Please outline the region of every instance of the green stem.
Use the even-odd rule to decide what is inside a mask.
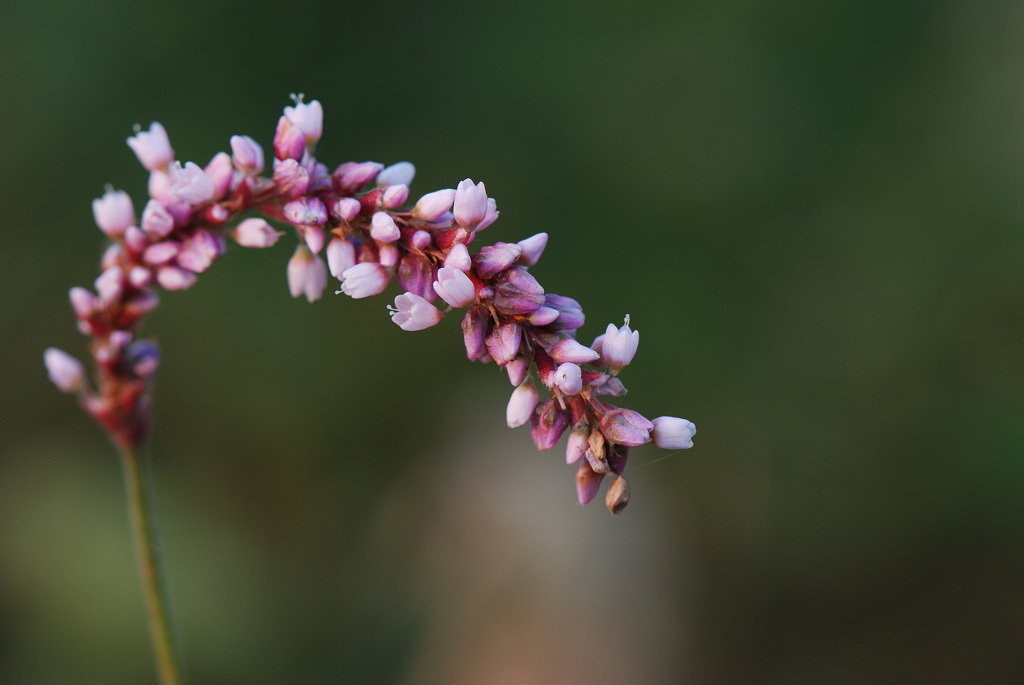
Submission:
[[[175,642],[172,636],[167,608],[167,583],[160,556],[159,543],[159,534],[149,485],[139,453],[135,449],[122,447],[119,451],[124,474],[126,494],[134,544],[146,608],[150,634],[160,685],[182,685],[179,663]]]

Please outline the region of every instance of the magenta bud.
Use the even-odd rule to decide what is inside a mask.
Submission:
[[[283,209],[284,217],[291,223],[297,225],[321,225],[327,221],[327,211],[322,201],[314,197],[310,198],[304,197],[286,203]]]
[[[456,189],[442,189],[427,194],[421,197],[417,202],[412,211],[412,215],[429,223],[436,221],[450,210],[455,199],[456,193]]]
[[[528,377],[513,391],[508,404],[506,414],[508,428],[515,428],[524,424],[531,419],[539,402],[539,393],[532,379]]]
[[[579,463],[576,474],[576,485],[578,500],[581,505],[586,505],[596,496],[599,491],[604,475],[599,473],[594,472],[587,460],[583,459]]]
[[[575,364],[588,363],[597,359],[599,355],[592,349],[583,345],[571,337],[562,340],[547,350],[548,354],[559,364],[570,362]]]
[[[220,237],[201,229],[196,231],[182,242],[182,248],[177,257],[178,265],[190,271],[201,273],[210,267],[215,260],[224,252]]]
[[[450,250],[444,260],[444,265],[452,267],[464,272],[468,272],[472,267],[472,261],[467,248],[464,244],[456,243]]]
[[[128,273],[127,281],[134,289],[140,289],[149,285],[152,281],[152,272],[147,268],[140,266],[133,266]]]
[[[375,212],[372,218],[370,235],[377,241],[390,243],[398,240],[401,236],[400,230],[391,215],[385,211]]]
[[[386,268],[391,269],[397,266],[401,256],[401,252],[398,248],[395,243],[378,243],[377,246],[379,263]]]
[[[141,163],[147,170],[152,171],[163,170],[174,158],[173,150],[170,145],[169,138],[163,126],[157,122],[152,122],[149,131],[145,132],[137,130],[136,135],[127,139],[128,144],[134,152]]]
[[[526,377],[530,367],[531,361],[529,358],[522,355],[518,355],[508,363],[505,367],[512,385],[519,385]]]
[[[656,446],[666,449],[687,449],[693,446],[692,439],[695,435],[696,429],[693,423],[684,419],[673,417],[659,417],[653,420],[653,427],[650,436]]]
[[[629,316],[627,315],[623,326],[619,329],[613,324],[609,324],[601,344],[601,357],[613,369],[613,373],[631,362],[637,350],[640,332],[631,330],[629,326]]]
[[[339,219],[347,222],[352,220],[359,214],[361,207],[359,200],[349,197],[338,199],[332,207],[332,214]]]
[[[335,170],[333,175],[336,187],[344,193],[351,193],[357,191],[374,179],[383,168],[382,164],[370,161],[360,163],[352,162],[343,163]]]
[[[579,461],[588,450],[588,438],[590,434],[590,429],[588,425],[583,425],[575,428],[571,431],[568,440],[566,451],[566,464],[573,464]]]
[[[340,280],[344,271],[356,265],[355,248],[349,240],[339,237],[335,237],[328,243],[326,253],[327,261],[330,272],[334,277]]]
[[[74,357],[60,349],[51,347],[44,350],[44,362],[50,379],[59,390],[66,393],[76,392],[83,387],[85,380],[85,371],[83,365]]]
[[[135,223],[135,214],[132,202],[129,195],[124,191],[107,190],[101,198],[93,200],[92,206],[95,222],[106,235],[112,238],[120,237],[127,228]]]
[[[133,225],[126,228],[124,235],[124,242],[127,249],[131,252],[137,254],[142,253],[149,244],[149,237],[138,227]]]
[[[147,233],[157,238],[162,238],[167,236],[173,231],[175,223],[173,217],[162,204],[160,204],[157,200],[151,199],[144,208],[141,221],[141,228]]]
[[[507,321],[495,327],[486,340],[487,349],[494,361],[500,366],[505,366],[515,357],[519,350],[522,334],[522,328],[513,321]]]
[[[408,198],[409,192],[409,187],[403,184],[392,185],[387,187],[382,196],[382,203],[387,208],[396,208],[402,206]]]
[[[231,137],[230,143],[232,150],[232,160],[236,168],[242,173],[248,176],[256,176],[264,171],[264,153],[262,148],[252,137],[235,135]]]
[[[184,290],[190,288],[196,282],[197,278],[196,274],[176,266],[165,265],[158,268],[156,276],[157,283],[164,288],[168,290]]]
[[[537,326],[545,326],[555,321],[559,317],[559,312],[552,308],[543,306],[529,315],[529,320],[532,325]]]
[[[299,231],[310,250],[315,254],[319,254],[323,248],[325,240],[325,235],[323,226],[317,225],[299,226]]]
[[[287,266],[287,280],[292,297],[298,297],[304,295],[309,303],[317,300],[321,297],[327,281],[327,270],[322,260],[311,252],[305,244],[299,244]]]
[[[494,245],[481,248],[477,254],[473,256],[472,263],[478,275],[481,279],[487,280],[506,270],[519,260],[521,253],[521,249],[518,244],[498,242]]]
[[[395,297],[395,307],[389,311],[393,322],[405,331],[417,331],[436,325],[442,318],[441,312],[424,298],[415,294],[407,292]]]
[[[497,220],[499,213],[496,207],[496,201],[492,198],[488,198],[487,203],[487,208],[484,217],[476,227],[476,232],[481,231],[485,229]]]
[[[564,411],[560,407],[553,399],[549,398],[538,405],[538,408],[532,419],[531,435],[538,449],[545,450],[554,446],[568,426],[569,422],[568,414]]]
[[[467,355],[470,360],[476,360],[488,354],[486,343],[491,318],[488,309],[483,306],[476,306],[467,311],[461,323]]]
[[[69,299],[77,318],[81,319],[85,319],[91,316],[94,312],[97,306],[97,300],[93,293],[84,288],[75,286],[69,290]]]
[[[544,306],[559,310],[559,317],[548,326],[555,330],[574,331],[584,325],[585,317],[581,307],[577,301],[569,297],[553,294],[546,294]]]
[[[242,221],[232,230],[231,234],[238,244],[244,247],[265,248],[273,246],[284,233],[274,230],[266,220],[256,217],[252,217]]]
[[[401,161],[386,167],[377,175],[377,183],[379,187],[388,187],[396,185],[410,185],[415,175],[415,168],[413,164],[407,161]]]
[[[341,291],[355,299],[360,299],[377,295],[385,290],[390,281],[390,275],[386,268],[379,263],[371,262],[364,262],[355,265],[343,272]]]
[[[299,197],[305,194],[309,188],[310,180],[308,170],[292,158],[274,160],[273,180],[278,189],[284,196]]]
[[[473,228],[483,220],[487,211],[487,196],[484,182],[474,185],[472,179],[466,178],[458,184],[455,195],[453,212],[455,220],[462,226],[466,228]]]
[[[471,279],[462,271],[451,266],[445,266],[437,271],[437,280],[432,284],[435,292],[447,303],[453,307],[459,308],[467,306],[475,301],[476,295],[475,287]]]
[[[120,299],[123,293],[124,277],[123,270],[118,266],[113,266],[104,270],[95,280],[94,284],[102,307],[113,303]]]
[[[580,367],[573,363],[562,363],[556,370],[553,376],[553,384],[566,395],[577,395],[582,389],[582,380]]]
[[[519,263],[525,266],[532,266],[537,263],[547,244],[548,240],[548,233],[542,232],[518,242],[522,252]]]
[[[614,376],[606,375],[602,374],[601,381],[593,387],[596,395],[616,397],[627,395],[627,390],[621,380]]]
[[[150,265],[159,265],[167,263],[176,257],[181,249],[181,244],[174,241],[165,241],[151,245],[143,252],[142,259],[143,262]]]
[[[213,181],[215,189],[213,197],[218,198],[223,198],[227,193],[230,188],[234,173],[231,157],[224,152],[218,152],[211,160],[204,170],[205,174]]]
[[[616,444],[630,446],[638,446],[643,445],[650,441],[650,432],[654,427],[653,423],[634,410],[619,408],[613,408],[601,417],[601,429],[608,441]]]
[[[407,292],[423,297],[433,292],[432,283],[433,274],[430,262],[423,254],[407,253],[401,260],[398,267],[396,277],[400,287]]]
[[[541,307],[544,302],[544,293],[543,289],[533,276],[523,267],[514,266],[500,275],[495,282],[495,292],[493,303],[496,309],[505,315],[524,315],[532,313]],[[568,358],[564,361],[574,361]]]
[[[279,120],[274,139],[275,156],[280,160],[292,159],[297,160],[303,156],[306,148],[306,140],[302,130],[293,124],[287,116],[282,116]]]

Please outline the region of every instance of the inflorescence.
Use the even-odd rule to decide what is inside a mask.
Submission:
[[[548,243],[544,232],[514,243],[498,242],[470,254],[469,245],[498,218],[495,199],[488,197],[484,184],[465,179],[455,187],[433,191],[406,206],[415,169],[411,163],[345,162],[332,172],[313,155],[322,131],[323,112],[319,101],[304,103],[301,94],[277,122],[271,177],[264,176],[264,149],[248,135],[231,137],[231,155],[221,151],[205,166],[177,163],[165,129],[157,122],[126,141],[149,173],[149,198],[139,221],[128,193],[110,188],[92,204],[96,224],[111,240],[92,291],[75,286],[69,293],[80,331],[93,339],[89,349],[97,369],[91,386],[80,361],[56,348],[46,349],[44,360],[51,379],[63,392],[76,393],[80,402],[120,447],[136,447],[145,440],[150,414],[150,382],[161,358],[156,343],[136,336],[144,317],[159,305],[158,290],[188,290],[225,250],[228,236],[243,247],[270,247],[283,235],[263,217],[237,218],[254,211],[295,228],[300,241],[286,268],[291,296],[318,300],[327,286],[328,272],[342,282],[339,292],[360,299],[382,293],[394,278],[403,291],[389,308],[393,322],[408,332],[433,326],[454,310],[465,309],[461,324],[468,358],[503,366],[514,389],[506,411],[509,428],[529,423],[537,449],[550,449],[568,429],[567,464],[577,464],[576,489],[582,505],[595,497],[606,474],[614,475],[605,503],[616,514],[629,502],[628,486],[622,475],[629,448],[650,443],[669,450],[690,448],[696,427],[684,418],[660,417],[652,421],[633,410],[613,406],[597,398],[622,396],[627,392],[618,375],[638,350],[639,332],[613,323],[587,347],[575,338],[585,319],[580,304],[572,298],[547,292],[530,272]],[[542,400],[531,369],[549,396]]]

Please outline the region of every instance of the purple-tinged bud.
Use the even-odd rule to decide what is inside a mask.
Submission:
[[[476,296],[475,287],[471,279],[462,271],[451,266],[445,266],[437,271],[437,279],[433,284],[433,288],[444,301],[453,307],[458,308],[465,307],[475,301]]]
[[[94,283],[99,299],[101,306],[107,306],[119,300],[123,294],[124,276],[123,270],[118,266],[113,266],[104,270],[97,278]]]
[[[540,399],[539,393],[532,378],[528,377],[513,391],[508,404],[506,414],[508,428],[514,428],[519,427],[531,419]]]
[[[186,203],[195,206],[212,199],[216,192],[216,186],[214,182],[199,166],[192,162],[188,162],[182,167],[174,167],[171,171],[172,184],[169,192],[177,198]]]
[[[308,147],[312,149],[321,137],[323,125],[323,111],[321,103],[315,100],[307,104],[302,102],[302,94],[295,98],[295,107],[284,107],[284,115],[292,125],[301,132]]]
[[[138,289],[144,288],[152,282],[153,274],[149,269],[141,266],[134,266],[128,271],[127,281],[133,288]]]
[[[224,197],[230,188],[234,173],[231,157],[226,152],[218,152],[211,160],[204,170],[205,174],[210,178],[213,183],[215,188],[213,197],[220,199]]]
[[[376,241],[389,243],[396,241],[401,237],[401,233],[393,218],[389,213],[381,211],[374,213],[371,222],[371,229],[370,234]]]
[[[147,184],[147,190],[150,197],[154,199],[162,197],[170,188],[172,183],[169,173],[163,170],[152,171],[149,176]]]
[[[361,207],[361,203],[356,198],[346,197],[338,200],[332,207],[332,214],[339,219],[347,222],[352,220],[359,214]]]
[[[468,309],[461,323],[467,355],[470,360],[474,361],[488,354],[486,344],[486,340],[491,319],[488,309],[483,306],[478,306]]]
[[[128,227],[124,233],[124,240],[125,246],[131,253],[138,254],[144,251],[149,244],[149,237],[138,227],[133,225]]]
[[[192,272],[201,273],[208,269],[212,264],[224,251],[221,239],[210,232],[200,229],[184,240],[177,258],[178,265]]]
[[[233,162],[238,171],[247,176],[256,176],[264,171],[264,153],[262,148],[255,140],[248,136],[233,135],[230,140]]]
[[[239,245],[244,247],[265,248],[273,246],[284,233],[277,231],[264,219],[257,217],[252,217],[242,221],[231,231],[231,235]]]
[[[590,348],[583,345],[571,337],[562,340],[547,350],[548,354],[559,364],[569,362],[577,364],[592,362],[598,358],[598,354]]]
[[[147,170],[154,171],[163,170],[174,158],[173,150],[170,145],[169,138],[163,126],[157,122],[152,122],[149,131],[145,132],[137,129],[135,136],[127,139],[128,144],[134,152],[141,163]]]
[[[433,299],[433,290],[431,286],[433,279],[432,267],[428,259],[423,254],[407,253],[401,260],[398,267],[396,277],[401,288],[407,292]]]
[[[59,390],[66,393],[76,392],[83,387],[85,380],[85,371],[83,365],[77,359],[60,349],[51,347],[46,349],[44,353],[44,363],[47,369],[49,377]]]
[[[543,289],[533,276],[523,267],[514,266],[500,275],[495,282],[493,304],[498,311],[507,315],[526,315],[538,310],[544,304],[544,293]],[[564,361],[574,361],[568,358]]]
[[[156,276],[157,283],[164,288],[168,290],[184,290],[190,288],[196,282],[197,278],[196,274],[176,266],[165,265],[158,268]]]
[[[362,262],[344,271],[342,275],[342,282],[341,291],[355,299],[359,299],[374,296],[384,291],[390,282],[390,274],[384,266],[378,263],[370,262]]]
[[[335,237],[328,243],[326,253],[327,261],[330,272],[335,278],[341,279],[344,271],[356,265],[356,260],[355,249],[353,245],[349,240],[339,237]]]
[[[132,343],[126,350],[125,359],[136,375],[143,377],[148,377],[153,375],[157,369],[161,360],[160,348],[153,340],[141,339]]]
[[[653,420],[653,427],[650,436],[656,446],[666,449],[687,449],[693,446],[692,439],[695,435],[696,429],[693,423],[684,419],[673,417],[659,417]]]
[[[518,242],[522,250],[522,254],[520,258],[519,263],[525,266],[532,266],[537,263],[547,244],[548,240],[548,233],[542,232]]]
[[[156,200],[150,199],[142,212],[141,228],[147,233],[155,237],[160,238],[166,237],[173,231],[175,223],[173,217],[162,204]]]
[[[487,351],[499,366],[504,366],[514,359],[520,348],[522,333],[521,327],[513,321],[507,321],[495,327],[486,340]]]
[[[453,212],[455,220],[464,227],[469,228],[474,227],[484,219],[487,211],[487,196],[484,182],[474,185],[472,179],[466,178],[458,184],[455,195]]]
[[[600,382],[594,385],[594,393],[602,396],[619,397],[627,394],[627,390],[620,379],[614,376],[602,374]]]
[[[415,174],[415,168],[413,164],[407,161],[401,161],[384,168],[377,176],[377,185],[380,187],[387,187],[399,185],[410,186]]]
[[[322,201],[315,197],[309,198],[304,197],[287,203],[283,209],[284,216],[291,223],[297,225],[320,225],[327,222],[327,210]]]
[[[650,431],[655,427],[653,423],[634,410],[619,408],[613,408],[601,417],[601,429],[606,438],[612,443],[629,446],[641,446],[650,441]]]
[[[584,325],[585,317],[581,307],[577,301],[569,297],[553,294],[547,294],[545,298],[544,306],[556,309],[560,312],[559,317],[556,321],[549,325],[554,330],[574,331]]]
[[[135,320],[152,312],[159,306],[159,298],[157,294],[150,290],[142,290],[134,295],[125,305],[124,309],[124,313],[127,320],[123,325],[129,325]],[[194,274],[190,274],[194,278]]]
[[[323,248],[325,240],[325,235],[323,226],[317,225],[297,226],[298,231],[309,248],[314,254],[319,254]]]
[[[359,190],[369,182],[374,180],[383,167],[380,163],[369,161],[359,163],[353,162],[342,163],[335,171],[333,175],[336,188],[345,193],[351,193]]]
[[[379,263],[386,268],[391,269],[397,266],[401,256],[401,252],[395,243],[381,243],[377,245],[379,257],[378,255]]]
[[[432,237],[429,232],[422,230],[414,230],[409,240],[412,247],[418,250],[425,250],[432,244]]]
[[[568,440],[566,451],[566,464],[573,464],[580,460],[588,450],[588,438],[590,434],[590,429],[588,425],[582,425],[575,428],[571,431]]]
[[[639,340],[639,332],[631,330],[629,326],[629,316],[626,315],[624,325],[620,328],[616,328],[614,324],[609,324],[601,344],[601,355],[604,361],[613,369],[613,373],[630,363],[636,352]]]
[[[581,505],[586,505],[596,496],[600,488],[604,475],[599,473],[594,472],[587,460],[583,459],[579,463],[576,474],[576,487],[578,499]]]
[[[301,129],[294,125],[287,116],[282,116],[279,120],[275,133],[274,146],[276,158],[280,160],[292,159],[297,160],[302,158],[306,148],[306,141],[305,136]]]
[[[622,476],[618,476],[611,484],[606,494],[606,505],[613,515],[617,515],[627,506],[630,496],[628,485],[626,481]]]
[[[393,322],[405,331],[417,331],[436,325],[442,318],[442,314],[437,308],[422,297],[412,293],[407,292],[395,297],[395,307],[388,310]]]
[[[445,259],[444,265],[452,267],[464,272],[468,272],[472,267],[472,261],[467,248],[464,244],[456,243],[451,249]]]
[[[101,269],[105,270],[118,265],[124,255],[124,249],[119,243],[111,243],[105,250],[101,258]]]
[[[613,473],[621,475],[625,468],[628,457],[629,447],[622,445],[609,443],[606,453],[606,461]]]
[[[93,200],[92,205],[95,222],[106,235],[112,238],[116,238],[122,235],[127,228],[135,223],[135,213],[130,196],[124,191],[107,190],[101,198]]]
[[[496,207],[496,201],[492,198],[487,198],[487,209],[484,217],[476,227],[476,232],[484,230],[497,220],[499,213]]]
[[[484,247],[471,259],[478,275],[482,279],[487,280],[506,270],[519,260],[522,251],[518,244],[500,242],[490,246]]]
[[[175,241],[165,241],[151,245],[143,252],[142,259],[143,262],[150,265],[159,265],[167,263],[176,257],[181,249],[181,244]]]
[[[442,189],[427,194],[421,197],[417,202],[412,211],[413,216],[429,223],[436,221],[449,211],[452,207],[456,194],[456,189]]]
[[[402,206],[408,198],[409,192],[409,186],[402,184],[392,185],[387,187],[382,196],[382,203],[387,208],[396,208]]]
[[[291,295],[296,298],[304,294],[308,302],[312,303],[320,298],[326,285],[327,279],[327,269],[322,260],[311,252],[306,245],[300,243],[297,247],[287,266],[287,279]]]
[[[548,307],[543,306],[529,315],[529,322],[535,326],[545,326],[551,323],[557,319],[560,313],[556,310]]]
[[[279,159],[274,161],[273,181],[281,193],[291,197],[299,197],[306,194],[310,181],[308,170],[293,159]]]
[[[85,319],[89,317],[94,313],[97,306],[97,300],[93,293],[84,288],[75,286],[69,290],[69,299],[77,318],[81,319]]]
[[[582,390],[582,379],[580,367],[572,363],[562,363],[556,370],[553,376],[553,384],[566,395],[575,395]]]
[[[550,397],[540,404],[532,419],[531,436],[539,450],[549,449],[555,445],[568,426],[569,422],[568,414]]]
[[[512,385],[519,385],[525,379],[530,367],[531,359],[523,355],[518,355],[508,363],[505,367]]]

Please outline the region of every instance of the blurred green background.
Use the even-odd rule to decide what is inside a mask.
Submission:
[[[289,298],[284,276],[292,238],[265,252],[233,249],[188,292],[169,294],[145,328],[163,347],[151,448],[173,598],[192,683],[474,683],[1004,683],[1024,680],[1024,34],[1024,4],[957,1],[468,3],[62,2],[6,0],[0,8],[0,186],[6,213],[0,259],[0,682],[36,684],[154,682],[115,454],[97,427],[45,379],[41,350],[52,345],[83,355],[65,293],[94,279],[104,238],[92,222],[90,203],[109,182],[143,203],[146,177],[124,142],[134,123],[163,122],[180,159],[204,163],[238,132],[268,145],[288,93],[301,91],[325,105],[325,132],[317,155],[331,167],[345,160],[414,161],[414,195],[472,178],[485,181],[503,217],[483,235],[486,243],[550,232],[549,248],[534,272],[547,290],[577,297],[588,314],[586,341],[628,312],[643,341],[626,373],[627,405],[649,415],[684,415],[699,427],[695,450],[672,454],[645,447],[630,455],[630,508],[614,520],[598,502],[581,509],[560,448],[537,454],[525,429],[507,430],[503,412],[511,387],[495,368],[466,362],[456,320],[413,335],[389,323],[383,298],[360,302],[329,294],[313,305]]]

